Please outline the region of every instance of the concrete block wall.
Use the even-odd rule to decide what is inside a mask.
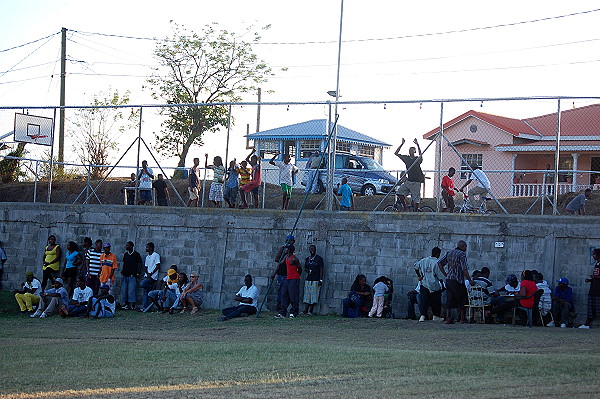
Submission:
[[[314,243],[325,260],[325,280],[317,310],[321,313],[337,313],[357,273],[364,273],[370,285],[378,275],[387,275],[395,281],[394,310],[403,315],[406,311],[406,293],[415,288],[416,280],[412,266],[417,260],[430,254],[432,247],[439,246],[444,252],[454,248],[457,241],[463,238],[468,244],[468,257],[471,270],[489,267],[497,286],[503,285],[506,275],[528,269],[538,269],[552,285],[560,277],[568,277],[575,292],[576,312],[585,318],[588,286],[584,281],[592,270],[591,249],[600,245],[599,218],[566,216],[553,217],[520,215],[472,216],[448,214],[395,214],[383,213],[304,211],[295,234],[297,253],[302,262],[308,254],[308,246]],[[182,272],[198,271],[205,288],[205,308],[219,308],[233,304],[232,298],[242,284],[244,274],[252,274],[263,298],[275,265],[273,257],[293,225],[297,214],[293,211],[130,207],[115,205],[83,205],[1,203],[2,217],[0,221],[0,238],[9,257],[5,267],[2,285],[5,290],[19,286],[26,270],[32,270],[40,277],[44,248],[48,235],[55,234],[63,250],[70,239],[80,244],[85,236],[110,242],[119,260],[123,257],[125,241],[132,240],[143,257],[145,244],[152,241],[161,257],[161,277],[169,266],[176,263]],[[272,287],[267,303],[267,308],[274,308],[276,287]],[[117,277],[116,298],[120,298],[119,282]],[[495,248],[495,242],[502,242],[505,247]]]

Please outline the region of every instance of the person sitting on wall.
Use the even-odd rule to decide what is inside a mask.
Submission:
[[[355,318],[362,317],[367,312],[367,308],[371,305],[370,301],[371,297],[371,287],[366,282],[366,276],[362,274],[358,274],[356,277],[354,282],[351,287],[348,297],[344,299],[342,305],[343,305],[342,316],[344,317]]]
[[[92,297],[88,302],[86,316],[94,318],[109,318],[113,317],[115,313],[116,303],[114,296],[109,293],[111,286],[105,284],[100,287],[100,291],[98,295]]]
[[[590,199],[592,191],[589,187],[584,192],[578,195],[569,202],[566,207],[567,213],[571,215],[576,215],[574,214],[582,215],[586,215],[585,206],[585,201]]]
[[[35,313],[31,315],[32,318],[36,317],[45,318],[57,313],[62,308],[66,309],[69,303],[69,296],[68,291],[64,287],[62,278],[56,278],[54,282],[53,288],[47,290],[41,293],[41,299],[38,307]],[[61,314],[65,311],[62,309]]]
[[[82,316],[86,314],[88,301],[93,295],[93,290],[89,287],[86,286],[86,277],[79,277],[77,284],[77,286],[74,291],[72,299],[70,304],[67,308],[66,316],[74,317],[78,316]]]
[[[569,313],[574,310],[573,295],[573,291],[569,284],[569,279],[563,277],[557,280],[558,284],[554,291],[552,299],[552,312],[554,319],[555,326],[559,326],[562,328],[566,328],[569,323]]]
[[[222,310],[223,315],[219,320],[224,321],[234,318],[256,314],[257,313],[258,297],[258,288],[253,283],[252,276],[249,274],[244,277],[244,286],[239,290],[234,298],[235,301],[239,302],[238,306],[226,308]]]
[[[39,295],[41,292],[41,282],[35,278],[33,272],[29,271],[25,273],[26,277],[26,281],[21,284],[21,290],[13,290],[14,295],[15,293],[15,298],[20,308],[21,313],[33,314],[33,306],[38,304],[41,298]]]

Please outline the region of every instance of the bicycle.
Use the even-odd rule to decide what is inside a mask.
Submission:
[[[394,204],[386,206],[383,210],[385,212],[413,212],[414,208],[414,203],[411,199],[411,204],[407,206],[403,210],[399,201],[397,199]],[[435,212],[433,208],[428,206],[423,206],[418,208],[417,212]]]
[[[454,213],[462,213],[477,214],[490,215],[497,214],[496,210],[487,209],[487,201],[493,199],[488,197],[483,197],[481,203],[478,207],[473,206],[467,194],[463,192],[464,197],[463,202],[460,206],[456,206],[454,209]]]

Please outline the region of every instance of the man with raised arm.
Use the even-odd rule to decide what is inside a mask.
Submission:
[[[413,211],[417,212],[421,198],[421,185],[425,182],[425,178],[421,168],[422,158],[422,153],[417,139],[412,140],[416,147],[409,147],[409,155],[404,155],[400,154],[401,149],[405,143],[404,137],[400,145],[396,150],[394,154],[404,162],[407,170],[407,179],[397,188],[397,198],[404,212],[409,204],[406,201],[406,196],[410,194],[414,205]],[[417,149],[419,156],[415,156]]]

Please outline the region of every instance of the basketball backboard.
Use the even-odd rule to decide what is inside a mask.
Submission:
[[[17,142],[22,142],[42,145],[51,146],[52,144],[53,130],[54,122],[52,118],[43,117],[25,114],[15,113],[14,134],[14,140]]]

